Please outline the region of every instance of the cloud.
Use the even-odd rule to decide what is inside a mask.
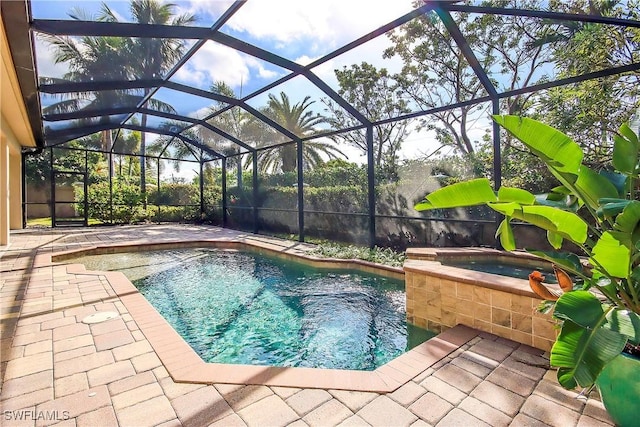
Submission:
[[[246,33],[257,39],[266,39],[286,43],[309,39],[317,43],[316,49],[325,48],[328,42],[330,47],[335,47],[371,31],[411,10],[411,0],[325,0],[321,1],[281,0],[246,2],[242,7],[226,24],[235,31]]]
[[[187,114],[188,117],[190,117],[198,119],[202,119],[207,116],[211,114],[211,107],[207,106],[208,107],[203,107],[196,110]]]
[[[55,64],[54,59],[54,50],[49,44],[38,37],[35,37],[35,54],[36,64],[39,76],[44,77],[54,77],[61,78],[64,74],[68,72],[68,66],[65,64]]]
[[[233,0],[194,0],[186,2],[177,3],[177,8],[178,14],[183,14],[185,13],[195,15],[200,25],[200,24],[211,25],[233,4]]]
[[[218,81],[223,81],[239,92],[241,88],[247,87],[251,90],[274,80],[285,73],[277,71],[275,66],[271,67],[266,63],[258,59],[212,41],[208,41],[201,47],[185,65],[178,70],[173,79],[208,91],[212,84]]]

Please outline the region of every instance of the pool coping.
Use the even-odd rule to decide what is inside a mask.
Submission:
[[[175,382],[201,383],[206,384],[217,383],[363,391],[386,393],[394,391],[478,335],[478,331],[462,325],[458,325],[419,345],[373,371],[365,371],[221,364],[204,362],[199,356],[133,285],[123,273],[86,270],[83,264],[67,264],[67,273],[74,274],[104,276],[146,338]],[[337,267],[377,273],[394,277],[405,276],[401,269],[358,260],[321,259],[307,255],[294,245],[285,248],[268,242],[220,239],[208,239],[198,241],[130,242],[123,244],[87,247],[38,255],[34,263],[42,266],[70,259],[79,254],[92,254],[168,248],[201,247],[213,247],[227,249],[246,249],[262,251],[285,258],[301,260],[321,268]]]

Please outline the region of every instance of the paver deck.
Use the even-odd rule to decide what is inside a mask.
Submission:
[[[121,294],[105,275],[87,274],[64,263],[45,262],[48,255],[62,251],[99,245],[205,239],[256,240],[283,250],[305,250],[306,245],[214,227],[189,225],[146,225],[102,228],[21,230],[12,233],[10,246],[0,248],[1,363],[0,420],[1,426],[147,426],[315,426],[351,425],[374,426],[602,426],[613,425],[594,392],[585,398],[559,387],[542,351],[480,332],[434,363],[426,361],[423,368],[407,367],[405,373],[387,366],[387,378],[398,378],[401,384],[384,393],[368,391],[359,386],[357,390],[310,387],[286,387],[275,385],[175,382],[149,339],[153,332],[137,313],[131,313]],[[80,320],[98,311],[115,311],[120,317],[101,323],[87,325]],[[190,362],[185,360],[184,372],[189,373]],[[419,357],[406,361],[414,366]]]

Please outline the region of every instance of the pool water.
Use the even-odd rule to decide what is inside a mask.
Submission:
[[[557,283],[555,275],[553,271],[550,267],[542,265],[525,265],[521,264],[490,260],[477,261],[459,262],[461,261],[446,262],[445,264],[470,270],[494,274],[527,280],[529,276],[534,270],[542,273],[545,277],[545,283]]]
[[[422,342],[432,337],[435,333],[406,324],[404,281],[350,271],[328,271],[253,253],[210,249],[182,249],[91,256],[76,260],[91,269],[118,270],[128,275],[136,287],[206,362],[259,365],[366,370],[373,370]]]

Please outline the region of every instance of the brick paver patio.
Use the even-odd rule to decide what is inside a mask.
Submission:
[[[142,330],[108,280],[99,275],[76,272],[63,263],[47,264],[38,258],[59,251],[112,243],[239,238],[265,240],[274,245],[288,246],[293,243],[213,227],[186,225],[149,225],[102,228],[28,230],[12,232],[10,246],[0,248],[1,342],[1,426],[8,426],[286,426],[319,426],[348,425],[369,426],[604,426],[612,424],[594,392],[586,399],[557,386],[554,372],[547,370],[548,361],[541,351],[485,333],[479,334],[390,393],[255,385],[175,383]],[[87,315],[104,311],[116,311],[120,317],[102,323],[86,324],[81,322]]]

